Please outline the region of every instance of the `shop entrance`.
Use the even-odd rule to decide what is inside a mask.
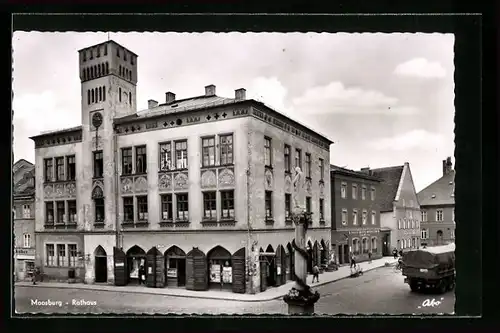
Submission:
[[[261,254],[266,263],[266,283],[267,287],[275,287],[277,284],[277,277],[276,258],[276,254],[272,246],[268,245],[265,252]]]
[[[232,290],[232,268],[231,255],[229,251],[219,245],[210,250],[207,255],[208,269],[208,274],[209,288],[213,289],[228,290]]]
[[[325,269],[328,265],[328,245],[323,241],[325,240],[321,239],[320,244],[320,267],[325,267]]]
[[[127,265],[129,278],[128,280],[130,284],[139,285],[144,284],[146,280],[147,273],[145,267],[146,256],[146,252],[141,248],[139,246],[135,245],[127,251]],[[139,273],[141,266],[142,266],[144,273],[142,278]]]
[[[183,250],[176,246],[172,246],[167,250],[165,252],[165,265],[166,285],[169,287],[184,287],[186,283],[186,255]]]
[[[382,252],[383,256],[391,256],[392,254],[390,247],[390,236],[388,233],[384,233],[383,238],[382,236],[383,241],[383,245]]]
[[[94,258],[95,282],[98,283],[102,283],[107,282],[107,255],[105,250],[100,245],[95,249],[94,254]]]

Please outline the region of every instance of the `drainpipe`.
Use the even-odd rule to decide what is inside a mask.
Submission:
[[[250,194],[251,196],[250,180],[251,170],[250,172],[251,160],[251,132],[252,131],[248,130],[247,135],[247,167],[246,174],[247,196],[247,247],[249,250],[248,254],[249,258],[248,262],[249,264],[248,270],[249,268],[249,278],[250,294],[255,294],[253,282],[254,274],[255,274],[254,269],[254,254],[252,250],[253,246],[253,242],[251,236],[251,224],[250,220],[251,210],[251,201]],[[247,125],[250,126],[250,124]]]
[[[118,161],[117,138],[117,136],[113,129],[113,157],[115,180],[115,187],[114,191],[115,199],[115,228],[116,248],[122,248],[122,241],[120,237],[119,222],[119,202],[118,204],[119,198],[119,184],[118,165],[117,161]]]

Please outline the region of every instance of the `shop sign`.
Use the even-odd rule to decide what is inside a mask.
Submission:
[[[277,266],[277,275],[281,275],[281,266],[279,266],[281,265]]]
[[[210,268],[210,282],[220,283],[220,272],[221,272],[219,264],[212,264]]]
[[[15,251],[15,253],[21,255],[25,255],[34,256],[35,254],[35,249],[31,248],[16,248]]]
[[[232,283],[232,267],[223,267],[222,276],[223,279],[223,283]]]
[[[168,268],[167,273],[167,277],[172,278],[177,278],[177,269],[175,268]]]
[[[116,264],[115,262],[115,267],[124,267],[124,262],[117,262]]]
[[[350,236],[351,235],[362,236],[366,236],[370,235],[374,233],[377,233],[377,230],[375,229],[363,229],[361,230],[357,230],[349,231]]]

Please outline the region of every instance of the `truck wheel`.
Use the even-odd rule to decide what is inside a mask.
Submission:
[[[448,285],[445,280],[441,280],[438,284],[437,288],[439,293],[442,294],[446,292],[448,288]]]
[[[452,291],[455,287],[455,279],[453,278],[451,279],[450,280],[450,281],[448,285],[448,288],[446,288],[450,291]]]

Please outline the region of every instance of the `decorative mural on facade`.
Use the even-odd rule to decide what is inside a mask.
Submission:
[[[170,174],[159,174],[159,181],[158,179],[159,189],[160,191],[171,190],[172,186],[172,178]]]
[[[201,187],[204,188],[212,188],[217,186],[217,178],[215,172],[211,170],[205,170],[207,171],[202,171],[201,180]]]
[[[69,197],[76,197],[76,184],[73,182],[69,183],[67,183],[65,187],[66,196]]]
[[[307,194],[311,195],[312,193],[312,184],[310,179],[306,179],[305,184]]]
[[[223,169],[219,171],[219,176],[218,178],[220,187],[227,187],[234,186],[235,182],[235,179],[233,170],[228,168]]]
[[[121,181],[121,192],[124,193],[132,193],[133,189],[133,183],[131,178],[123,178]]]
[[[64,189],[64,185],[62,184],[56,184],[54,190],[56,198],[57,197],[63,197],[65,193]]]
[[[188,181],[188,175],[185,173],[179,173],[175,176],[174,183],[174,187],[177,191],[178,190],[188,189],[189,186]]]
[[[44,196],[47,197],[47,198],[52,197],[54,191],[53,189],[53,185],[51,184],[49,185],[45,185],[44,190]]]
[[[141,176],[142,177],[137,177],[135,180],[135,192],[147,192],[148,188],[147,180],[146,178]]]

